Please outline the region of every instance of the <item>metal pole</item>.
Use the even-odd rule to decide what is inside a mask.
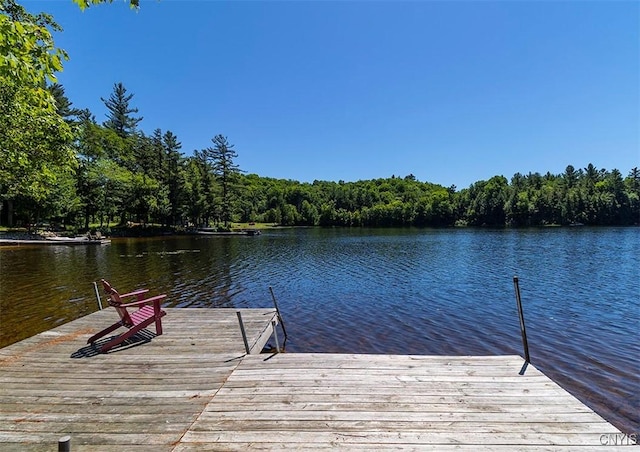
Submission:
[[[58,452],[70,452],[70,445],[71,437],[69,436],[65,436],[61,438],[60,437],[58,444]]]
[[[250,350],[242,318],[241,311],[236,311],[242,335],[245,347],[246,353],[250,355]]]
[[[274,294],[273,288],[270,285],[269,288],[272,298],[277,314],[280,323],[286,340],[287,336],[288,337],[284,323]]]
[[[271,324],[272,324],[273,333],[276,345],[276,349],[277,353],[280,353],[280,350],[278,336],[276,328],[276,324],[275,320],[272,320]]]
[[[94,281],[93,283],[96,297],[100,310],[104,309],[103,308],[97,284],[98,283]]]
[[[525,357],[525,361],[528,363],[530,362],[530,358],[527,337],[525,324],[522,306],[521,299],[518,276],[514,276],[513,279],[515,293],[518,310],[519,316],[520,326],[523,345]]]

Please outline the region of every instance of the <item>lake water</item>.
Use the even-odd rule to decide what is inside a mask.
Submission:
[[[532,363],[625,432],[640,432],[640,228],[553,228],[524,230],[493,230],[453,229],[441,230],[293,229],[268,231],[257,237],[211,237],[197,236],[114,240],[110,246],[0,247],[0,347],[98,310],[91,282],[105,277],[123,291],[150,286],[154,293],[168,293],[168,307],[272,307],[268,286],[273,286],[289,335],[286,351],[458,355],[523,354],[512,277],[519,275]]]

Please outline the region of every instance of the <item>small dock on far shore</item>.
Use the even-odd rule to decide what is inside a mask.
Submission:
[[[64,246],[97,245],[107,245],[111,243],[111,239],[91,239],[84,237],[75,238],[57,237],[52,237],[45,239],[4,239],[0,238],[0,246],[59,246],[66,245]]]
[[[71,436],[71,451],[119,450],[142,451],[340,450],[477,450],[596,451],[629,450],[630,439],[531,365],[523,369],[524,360],[517,356],[443,356],[269,353],[257,354],[270,339],[277,316],[275,309],[240,309],[251,354],[246,353],[235,309],[172,308],[163,319],[164,335],[139,335],[135,342],[102,355],[85,343],[92,334],[112,323],[117,314],[111,308],[100,311],[4,348],[0,350],[0,451],[55,451],[60,437]]]

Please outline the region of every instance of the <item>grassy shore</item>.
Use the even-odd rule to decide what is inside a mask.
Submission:
[[[98,224],[91,224],[89,230],[92,231],[102,231],[103,236],[124,237],[141,237],[189,234],[193,232],[193,229],[186,229],[182,227],[169,227],[156,224],[137,224],[105,226],[102,227]],[[18,238],[22,239],[48,235],[69,236],[77,236],[86,235],[88,231],[81,229],[79,230],[68,227],[64,229],[59,228],[52,230],[47,227],[41,227],[29,229],[22,227],[17,227],[11,228],[4,226],[0,226],[0,238]],[[231,231],[250,230],[265,230],[283,227],[272,223],[233,223],[228,226]]]
[[[247,223],[237,223],[233,222],[230,226],[231,229],[256,229],[260,230],[276,228],[280,228],[281,226],[271,223],[253,223],[255,222]]]

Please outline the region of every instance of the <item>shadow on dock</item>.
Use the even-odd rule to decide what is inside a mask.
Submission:
[[[149,330],[143,329],[120,344],[110,349],[107,354],[120,352],[134,347],[149,343],[154,338],[158,336],[155,333]],[[85,346],[72,353],[70,357],[75,359],[95,357],[101,354],[100,347],[118,336],[114,334],[114,336],[103,338]]]

